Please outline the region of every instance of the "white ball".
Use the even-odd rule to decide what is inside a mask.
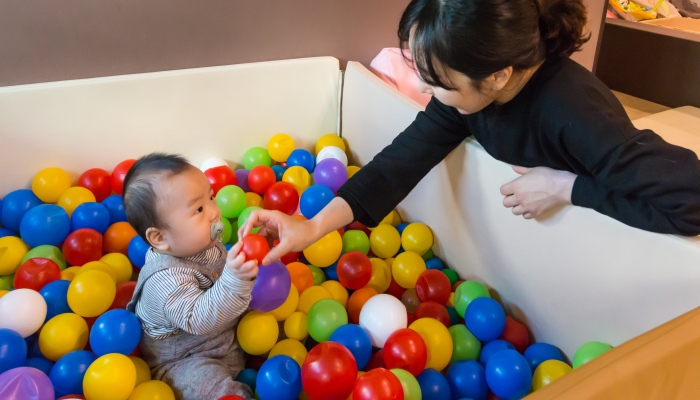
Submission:
[[[221,166],[228,166],[227,162],[224,160],[220,158],[209,158],[203,162],[200,168],[201,172],[205,172],[210,169],[213,168]]]
[[[347,167],[348,163],[348,158],[344,151],[338,147],[334,146],[327,146],[322,149],[316,156],[316,162],[317,166],[323,160],[328,158],[332,158],[336,159],[340,161]]]
[[[379,348],[383,348],[386,341],[389,336],[396,331],[407,327],[407,314],[406,307],[396,298],[387,294],[380,294],[370,298],[362,308],[359,319],[359,325],[367,331],[370,337],[373,346]]]
[[[43,297],[36,291],[29,289],[16,289],[4,295],[0,300],[0,329],[11,329],[26,338],[39,330],[43,324],[47,313],[47,306]]]

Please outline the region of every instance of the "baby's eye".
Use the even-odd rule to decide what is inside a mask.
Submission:
[[[197,213],[199,213],[203,212],[203,207],[200,206],[197,210]]]

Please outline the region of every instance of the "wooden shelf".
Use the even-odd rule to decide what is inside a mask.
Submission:
[[[659,26],[637,22],[633,22],[620,19],[610,18],[606,18],[606,24],[618,26],[632,29],[645,32],[667,36],[680,39],[687,40],[700,43],[700,34],[697,34]]]

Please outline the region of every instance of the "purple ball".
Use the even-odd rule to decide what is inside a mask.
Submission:
[[[52,384],[48,376],[36,368],[28,367],[18,367],[0,374],[0,399],[23,399],[46,400],[55,400],[55,393]]]
[[[291,277],[285,265],[281,261],[277,261],[267,266],[260,266],[258,274],[252,293],[252,298],[250,303],[250,307],[255,310],[263,312],[269,312],[281,306],[286,300],[289,294],[291,286]]]
[[[320,162],[314,169],[313,176],[314,184],[318,184],[323,185],[331,189],[335,193],[347,180],[347,170],[345,166],[340,160],[329,158]]]
[[[249,186],[248,183],[248,176],[250,171],[245,169],[239,169],[234,171],[237,180],[237,184],[236,185],[241,188],[245,192],[250,192],[252,191]]]

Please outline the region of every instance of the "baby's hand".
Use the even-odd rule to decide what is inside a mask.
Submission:
[[[245,259],[245,254],[241,251],[242,247],[242,242],[239,241],[237,244],[232,247],[228,253],[225,266],[233,275],[242,280],[252,280],[258,275],[258,268],[257,261],[254,259],[247,261]]]

